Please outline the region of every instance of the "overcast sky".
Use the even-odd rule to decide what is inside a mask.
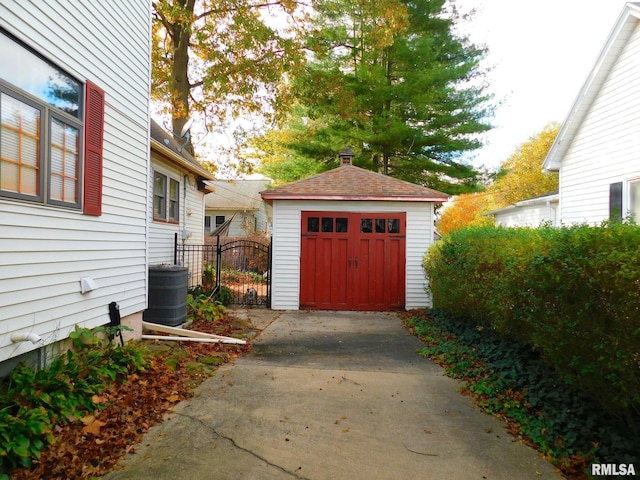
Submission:
[[[473,43],[486,45],[490,51],[486,61],[495,68],[489,76],[494,94],[504,102],[497,110],[493,122],[496,127],[487,136],[488,145],[479,150],[472,164],[494,168],[510,156],[517,147],[552,121],[563,121],[594,64],[626,1],[622,0],[537,0],[526,2],[515,0],[454,0],[465,11],[475,7],[476,16],[464,27]]]

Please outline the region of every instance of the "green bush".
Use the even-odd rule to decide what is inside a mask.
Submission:
[[[616,223],[598,227],[576,226],[563,228],[513,229],[486,227],[463,230],[452,234],[436,244],[425,254],[424,267],[429,280],[435,306],[534,347],[551,366],[569,383],[587,392],[599,401],[602,407],[628,421],[640,415],[640,262],[640,226]]]
[[[106,338],[112,338],[121,327],[99,328],[92,330],[77,328],[70,335],[75,348],[52,362],[48,369],[36,370],[23,364],[15,368],[0,387],[0,472],[18,467],[29,467],[34,459],[39,458],[40,452],[54,440],[52,432],[55,426],[71,421],[102,407],[94,403],[93,397],[105,388],[106,384],[126,378],[127,374],[145,369],[148,364],[147,350],[141,345],[131,342],[116,347]]]
[[[466,319],[438,310],[431,310],[429,316],[417,311],[407,320],[407,327],[426,343],[421,353],[444,367],[447,375],[464,381],[462,391],[473,394],[478,405],[486,412],[508,419],[510,431],[524,436],[543,453],[552,457],[555,465],[575,479],[577,470],[583,471],[591,463],[640,463],[640,431],[633,433],[624,422],[607,414],[591,397],[564,383],[557,373],[542,362],[539,355],[529,347],[500,335],[488,328],[478,328]]]
[[[232,303],[233,299],[233,294],[230,288],[226,286],[221,285],[219,289],[216,293],[216,297],[219,302],[223,305],[227,306]]]
[[[209,294],[188,294],[187,299],[187,313],[189,318],[196,319],[203,319],[209,321],[216,321],[222,318],[226,309],[226,308],[220,301],[215,299],[213,293]]]

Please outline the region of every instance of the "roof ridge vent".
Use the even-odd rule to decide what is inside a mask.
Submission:
[[[340,166],[351,165],[352,165],[352,161],[354,156],[354,152],[347,146],[342,149],[339,154]]]

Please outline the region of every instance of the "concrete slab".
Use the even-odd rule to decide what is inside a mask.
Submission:
[[[496,480],[561,479],[561,475],[532,449],[517,441],[506,432],[502,422],[477,410],[469,399],[457,393],[458,382],[443,376],[441,368],[416,354],[421,343],[404,330],[395,314],[339,312],[271,312],[263,310],[259,322],[266,327],[256,341],[253,353],[219,369],[215,377],[204,383],[193,400],[179,404],[168,421],[150,431],[139,450],[124,461],[122,470],[112,472],[105,479],[314,479],[434,479],[489,479]]]

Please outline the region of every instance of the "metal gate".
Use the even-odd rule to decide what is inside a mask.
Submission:
[[[189,289],[201,288],[205,292],[214,291],[223,303],[228,304],[252,306],[271,306],[271,245],[247,239],[231,239],[223,242],[219,236],[215,245],[179,245],[176,234],[174,253],[174,263],[188,267],[189,271]]]

